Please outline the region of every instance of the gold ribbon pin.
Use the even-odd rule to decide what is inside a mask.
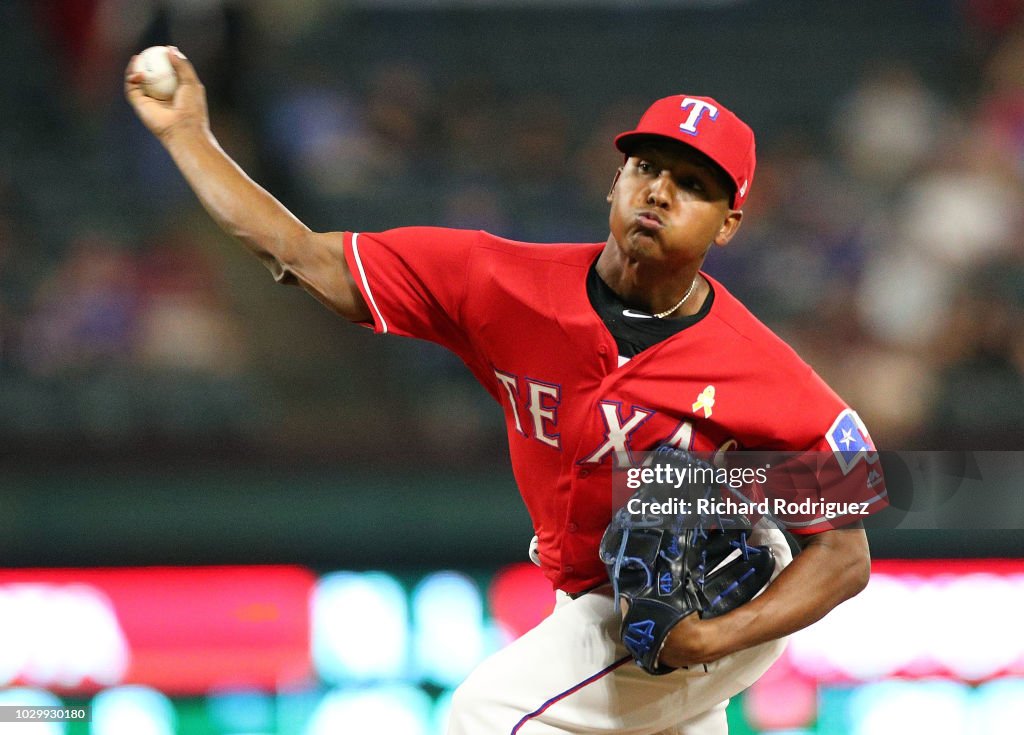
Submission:
[[[698,396],[696,401],[692,405],[692,409],[695,413],[703,408],[704,417],[709,418],[712,413],[712,409],[715,403],[715,389],[713,385],[708,385]]]

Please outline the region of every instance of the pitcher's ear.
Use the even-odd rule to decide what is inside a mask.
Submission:
[[[620,166],[616,171],[608,193],[606,197],[606,202],[611,203],[613,197],[613,193],[618,180],[622,172],[623,168]]]
[[[726,246],[739,229],[742,220],[743,210],[730,210],[715,238],[714,243],[719,246]]]

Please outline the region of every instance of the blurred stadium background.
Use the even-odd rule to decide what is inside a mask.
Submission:
[[[532,532],[508,472],[499,413],[456,360],[429,345],[380,338],[343,324],[298,290],[275,288],[263,268],[215,230],[161,150],[121,98],[121,73],[131,54],[153,43],[176,43],[192,58],[208,89],[214,128],[226,150],[314,229],[370,230],[412,224],[470,227],[541,242],[605,239],[605,195],[619,158],[610,143],[656,97],[683,91],[713,95],[737,110],[758,132],[759,166],[742,233],[729,248],[712,253],[706,266],[800,352],[861,413],[880,448],[1016,451],[1024,438],[1024,2],[1014,0],[679,0],[675,2],[420,0],[8,0],[0,4],[0,566],[0,703],[92,703],[93,723],[0,725],[16,735],[415,735],[440,733],[450,690],[479,658],[529,627],[551,604],[544,583],[523,559]],[[877,570],[868,591],[799,637],[778,667],[729,708],[734,733],[1017,733],[1024,718],[1024,638],[1013,616],[1024,610],[1022,532],[893,532],[872,534]]]

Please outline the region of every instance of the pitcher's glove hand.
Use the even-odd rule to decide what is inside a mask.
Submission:
[[[681,619],[695,612],[703,619],[719,616],[751,600],[769,581],[776,564],[771,547],[750,545],[751,521],[743,515],[696,514],[697,498],[721,499],[719,487],[714,483],[715,467],[681,450],[663,447],[655,452],[654,464],[686,471],[695,481],[679,486],[650,483],[639,488],[631,498],[647,504],[674,501],[670,512],[629,512],[629,502],[615,514],[600,543],[600,555],[615,590],[615,604],[622,611],[621,638],[637,663],[649,673],[659,675],[676,670],[657,661],[669,632]],[[643,507],[633,502],[634,510]],[[689,507],[678,501],[689,501]]]

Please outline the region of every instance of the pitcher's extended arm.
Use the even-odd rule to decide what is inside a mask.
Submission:
[[[132,72],[133,57],[126,71],[125,94],[137,114],[150,131],[160,140],[205,208],[224,231],[238,239],[265,264],[279,282],[298,284],[334,311],[352,321],[362,322],[370,320],[370,313],[344,260],[342,233],[314,233],[264,189],[257,184],[223,151],[210,130],[204,89],[191,63],[175,48],[170,48],[170,58],[180,81],[172,100],[160,101],[145,95],[141,87],[142,75]]]

